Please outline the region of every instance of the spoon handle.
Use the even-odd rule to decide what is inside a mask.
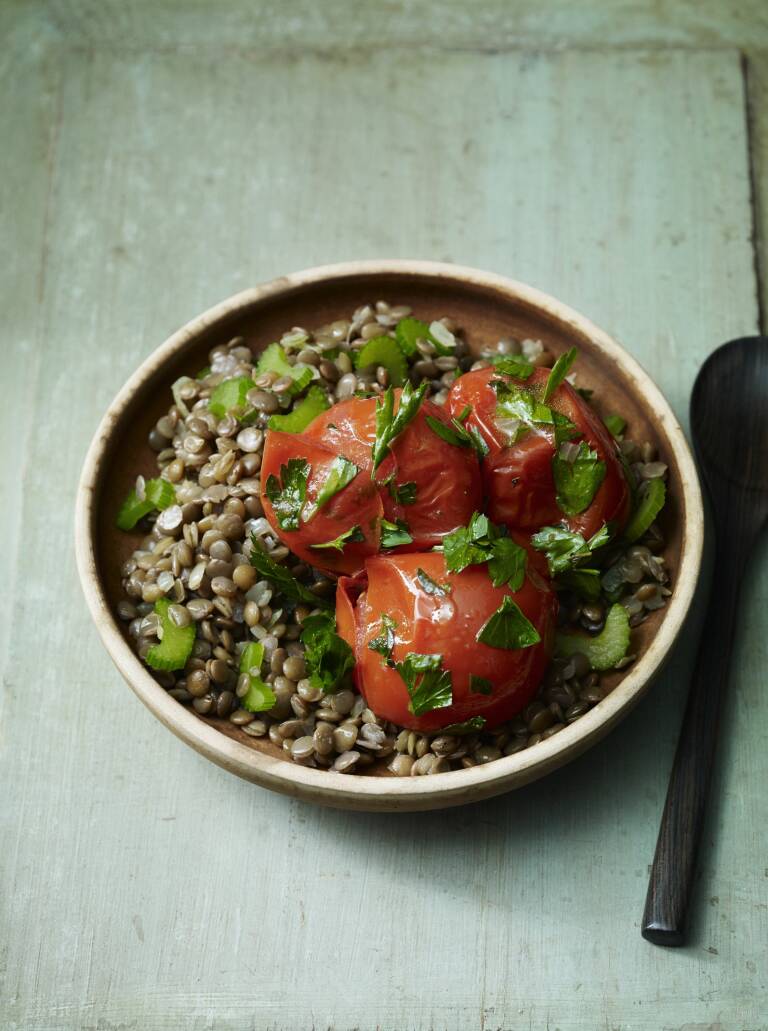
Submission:
[[[721,700],[727,686],[736,625],[737,608],[747,541],[743,537],[734,541],[727,532],[718,533],[716,571],[669,785],[649,881],[641,932],[645,939],[657,945],[678,946],[684,943],[690,891],[693,881],[697,851],[701,834],[717,736]]]

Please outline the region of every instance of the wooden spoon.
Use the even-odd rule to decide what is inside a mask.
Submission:
[[[642,922],[642,936],[654,944],[676,946],[684,943],[688,906],[717,736],[720,702],[727,686],[733,645],[738,628],[738,602],[746,565],[768,516],[768,336],[739,338],[720,347],[704,362],[694,385],[691,402],[691,432],[701,471],[709,492],[714,519],[716,553],[712,590],[661,823]]]

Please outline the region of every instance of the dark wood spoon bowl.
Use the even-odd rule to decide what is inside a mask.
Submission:
[[[281,278],[233,297],[189,323],[154,352],[124,386],[102,420],[86,458],[78,494],[76,532],[78,565],[87,602],[109,654],[132,689],[164,724],[203,755],[236,774],[273,789],[333,806],[367,810],[426,810],[482,799],[530,782],[578,755],[610,730],[637,703],[666,658],[688,611],[699,572],[703,539],[701,498],[695,467],[683,433],[665,399],[637,362],[603,331],[565,305],[532,288],[495,275],[455,266],[405,261],[352,263],[315,269]],[[629,422],[633,438],[652,441],[669,467],[669,501],[665,509],[666,555],[675,588],[666,608],[657,611],[633,633],[638,659],[624,674],[614,673],[603,682],[614,689],[591,711],[553,737],[519,753],[476,768],[420,778],[396,778],[373,768],[372,775],[343,776],[297,766],[265,740],[251,738],[227,721],[201,718],[166,694],[137,657],[114,613],[121,594],[119,567],[135,546],[135,537],[115,529],[115,513],[139,472],[152,473],[155,457],[147,445],[147,433],[168,406],[172,381],[205,365],[210,348],[241,334],[257,352],[292,325],[320,325],[380,297],[411,306],[421,319],[449,315],[462,326],[474,352],[506,335],[537,338],[556,354],[575,344],[579,349],[579,384],[595,389],[595,404],[602,413],[620,412]]]

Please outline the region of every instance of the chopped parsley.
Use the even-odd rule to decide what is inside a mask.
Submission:
[[[578,354],[577,348],[572,347],[565,353],[559,356],[552,368],[549,374],[545,387],[543,397],[544,402],[548,401],[565,379]]]
[[[315,594],[299,581],[283,566],[274,561],[266,552],[261,541],[253,534],[251,538],[252,548],[250,558],[250,562],[260,575],[271,582],[286,599],[293,602],[300,602],[317,607],[329,607],[334,603]]]
[[[395,666],[391,658],[396,640],[395,636],[396,622],[386,613],[381,616],[381,630],[379,634],[368,642],[368,648],[373,651],[377,652],[385,658],[387,665]]]
[[[473,449],[481,459],[488,454],[489,448],[479,431],[473,426],[467,428],[463,426],[460,419],[452,418],[450,425],[432,416],[426,416],[426,422],[430,429],[439,437],[453,446]]]
[[[527,555],[524,548],[508,537],[484,515],[476,512],[472,516],[468,525],[460,528],[447,536],[442,544],[446,568],[451,572],[460,572],[468,566],[487,562],[489,575],[495,587],[507,584],[514,591],[519,590],[523,584],[527,562]]]
[[[611,534],[609,525],[605,524],[588,542],[581,534],[562,527],[544,527],[530,537],[533,548],[546,554],[550,574],[554,577],[576,566],[580,560],[589,558],[592,552],[609,542]]]
[[[442,668],[442,656],[438,654],[423,654],[411,652],[407,654],[404,661],[396,664],[395,668],[405,683],[410,698],[409,709],[416,717],[437,709],[444,708],[452,704],[452,684],[450,672]]]
[[[441,729],[440,733],[460,736],[481,731],[486,723],[485,717],[480,716],[476,716],[470,718],[463,722],[451,724]]]
[[[410,481],[397,485],[391,479],[388,485],[389,493],[395,501],[404,506],[415,504],[417,497],[417,485],[414,481]]]
[[[598,454],[582,441],[574,454],[570,457],[562,457],[563,448],[558,449],[552,459],[552,469],[558,507],[567,515],[576,515],[586,510],[592,502],[606,475],[606,463],[598,458]]]
[[[301,514],[306,498],[307,482],[311,468],[305,458],[291,458],[286,465],[281,466],[279,479],[272,473],[267,479],[265,493],[272,505],[280,528],[287,531],[295,531],[299,529]]]
[[[303,621],[301,639],[305,647],[305,659],[311,684],[325,693],[336,691],[347,682],[354,666],[354,658],[352,650],[345,640],[336,633],[336,624],[334,616],[328,612],[307,616]]]
[[[304,514],[304,522],[308,522],[317,512],[321,508],[331,500],[334,496],[351,483],[359,471],[356,465],[342,456],[337,456],[331,464],[327,475],[315,501]]]
[[[502,374],[509,375],[518,379],[527,379],[533,374],[534,365],[522,356],[509,355],[511,356],[499,356],[492,359],[492,363],[496,371]]]
[[[491,695],[493,686],[490,680],[470,673],[469,686],[470,693],[485,695]]]
[[[620,437],[623,433],[627,425],[626,420],[617,414],[609,414],[604,420],[604,424],[614,438]]]
[[[429,595],[447,596],[451,590],[450,584],[439,584],[426,573],[420,566],[417,570],[416,577],[422,589]]]
[[[429,382],[425,380],[415,391],[408,381],[403,388],[397,413],[394,415],[394,394],[391,386],[376,400],[375,439],[372,448],[372,479],[377,468],[390,452],[391,445],[415,417],[424,399]]]
[[[554,585],[556,589],[568,589],[578,596],[589,601],[595,601],[599,599],[601,591],[600,579],[601,575],[600,570],[588,568],[580,568],[565,571],[557,579]]]
[[[343,553],[345,543],[360,542],[365,541],[365,537],[359,526],[355,525],[346,530],[336,538],[330,541],[322,543],[312,544],[311,547],[315,549],[333,549]]]
[[[412,543],[413,539],[409,532],[409,528],[405,522],[401,520],[391,522],[383,518],[380,522],[380,548],[393,548]]]
[[[497,426],[507,433],[510,445],[516,443],[526,431],[540,425],[552,425],[554,421],[552,410],[546,405],[538,401],[530,391],[515,384],[511,384],[500,379],[489,382],[496,394],[497,404],[495,415]]]
[[[540,641],[540,636],[535,628],[510,596],[505,596],[501,605],[489,618],[476,635],[476,640],[489,646],[501,649],[515,650],[530,647]]]

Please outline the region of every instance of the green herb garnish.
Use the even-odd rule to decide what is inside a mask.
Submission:
[[[174,486],[167,480],[160,478],[146,480],[144,491],[144,498],[140,499],[135,489],[131,490],[119,510],[116,519],[116,524],[119,529],[126,531],[131,530],[141,518],[155,510],[162,511],[176,502],[176,496]]]
[[[515,378],[524,380],[530,378],[534,368],[533,364],[521,356],[510,355],[508,356],[500,356],[494,357],[491,361],[496,371],[502,374],[509,375]]]
[[[449,425],[432,416],[427,416],[425,421],[431,430],[442,439],[453,446],[473,449],[481,459],[488,454],[489,448],[479,432],[474,426],[468,428],[464,427],[459,419],[452,419]]]
[[[255,370],[256,377],[269,371],[280,377],[288,376],[294,381],[288,392],[292,395],[297,395],[311,383],[313,376],[311,367],[302,363],[290,364],[287,360],[285,352],[281,345],[277,343],[272,343],[262,352]]]
[[[301,513],[306,499],[307,483],[311,468],[305,458],[291,458],[286,465],[281,466],[279,479],[273,474],[267,478],[265,493],[272,505],[279,525],[283,530],[292,531],[298,530],[301,519]]]
[[[394,665],[391,659],[393,649],[396,642],[395,637],[396,622],[386,614],[382,614],[381,621],[381,629],[380,633],[369,641],[368,648],[382,655],[385,659],[388,665]]]
[[[554,584],[556,589],[567,589],[585,600],[594,601],[599,599],[601,592],[600,578],[601,574],[600,570],[586,568],[570,569],[559,575]]]
[[[543,395],[543,401],[546,403],[565,379],[578,354],[577,348],[573,347],[565,353],[559,356],[552,368],[549,374]]]
[[[383,518],[380,522],[380,548],[393,548],[412,543],[413,539],[409,532],[409,528],[405,522],[400,519],[393,523]]]
[[[557,634],[555,641],[555,653],[562,657],[569,657],[577,653],[582,653],[588,658],[593,669],[599,671],[614,668],[626,655],[630,641],[630,633],[629,618],[626,610],[621,604],[614,604],[609,611],[602,631],[595,636]]]
[[[316,417],[330,407],[326,392],[320,386],[311,386],[306,395],[289,413],[272,415],[267,423],[270,429],[291,433],[302,433]]]
[[[490,617],[476,635],[476,640],[491,647],[513,650],[527,648],[539,642],[540,636],[535,628],[510,596],[505,596],[501,605]]]
[[[424,399],[428,385],[426,380],[414,391],[409,381],[403,388],[397,413],[394,415],[394,396],[391,386],[376,401],[375,439],[372,449],[373,464],[371,478],[374,478],[374,472],[390,452],[391,445],[415,417]]]
[[[221,419],[234,409],[244,409],[246,405],[246,396],[250,390],[255,389],[255,384],[251,378],[244,376],[223,380],[214,388],[209,399],[208,406],[209,410],[217,419]]]
[[[497,587],[507,584],[512,591],[518,591],[522,586],[524,581],[527,563],[527,554],[524,548],[510,538],[502,537],[491,541],[491,556],[488,561],[488,571],[493,585]]]
[[[241,706],[248,711],[254,713],[267,711],[275,705],[277,700],[273,690],[261,677],[261,667],[264,656],[264,645],[258,642],[249,642],[246,646],[241,655],[239,670],[241,674],[248,674],[250,683],[247,692],[240,700]]]
[[[619,415],[615,414],[609,414],[604,420],[604,424],[614,438],[620,437],[623,433],[627,425],[626,420]]]
[[[408,366],[401,348],[397,341],[391,337],[382,335],[371,339],[357,352],[355,363],[358,369],[370,366],[382,366],[387,370],[391,385],[398,387],[404,383],[408,375]]]
[[[396,502],[404,506],[411,505],[416,502],[417,494],[417,483],[410,481],[396,486],[391,479],[388,485],[390,494]]]
[[[550,575],[554,577],[572,568],[582,559],[589,558],[594,551],[609,542],[611,532],[608,524],[604,524],[588,542],[581,534],[562,527],[545,527],[531,536],[532,545],[537,550],[545,553],[548,561]]]
[[[351,483],[359,471],[356,465],[342,456],[337,456],[330,465],[328,473],[314,503],[308,505],[303,514],[303,519],[305,523],[310,521],[316,513],[338,493]]]
[[[299,581],[283,566],[274,561],[266,552],[261,542],[256,536],[252,534],[251,538],[252,548],[250,558],[250,562],[260,575],[271,582],[286,599],[295,602],[301,602],[316,607],[332,607],[332,602],[315,594]]]
[[[447,734],[459,736],[478,732],[482,730],[486,723],[485,717],[479,716],[469,718],[465,721],[448,725],[440,730],[440,734]]]
[[[523,583],[527,564],[526,550],[510,538],[504,536],[502,530],[491,522],[487,516],[475,512],[468,525],[453,532],[444,539],[442,545],[446,567],[451,572],[460,572],[468,566],[487,562],[489,575],[495,587],[508,584],[513,591],[519,590]]]
[[[429,595],[447,596],[451,590],[450,584],[439,584],[426,573],[420,566],[417,570],[416,577],[422,589]]]
[[[586,510],[592,502],[606,475],[606,463],[599,459],[597,452],[591,449],[585,442],[580,442],[577,451],[572,458],[562,458],[559,449],[552,459],[552,469],[558,507],[567,515],[576,515]]]
[[[444,708],[452,704],[452,684],[450,672],[442,668],[442,655],[436,654],[408,653],[404,661],[396,664],[395,668],[405,683],[410,698],[409,709],[416,717],[437,709]]]
[[[658,515],[665,503],[666,497],[666,487],[662,478],[655,478],[646,481],[639,489],[634,511],[624,533],[624,537],[631,542],[636,540],[646,532]]]
[[[495,415],[498,427],[508,433],[510,445],[516,443],[526,431],[540,425],[554,425],[552,409],[538,401],[530,391],[518,385],[500,380],[491,380],[490,384],[496,393],[497,403]]]
[[[345,640],[336,633],[335,617],[328,612],[308,616],[303,620],[301,638],[305,648],[305,659],[311,684],[325,693],[336,691],[346,683],[354,666],[354,656],[352,650]]]
[[[183,669],[192,652],[196,636],[196,626],[192,624],[181,627],[175,624],[168,614],[171,603],[167,598],[160,598],[155,603],[154,610],[159,618],[161,640],[150,647],[145,658],[147,665],[158,671],[170,671]]]
[[[469,686],[470,693],[485,695],[491,695],[493,686],[491,681],[487,679],[470,673]]]
[[[316,544],[312,544],[310,548],[319,549],[334,549],[342,553],[346,543],[359,542],[365,541],[365,537],[359,526],[355,525],[345,531],[336,538],[328,542]]]

